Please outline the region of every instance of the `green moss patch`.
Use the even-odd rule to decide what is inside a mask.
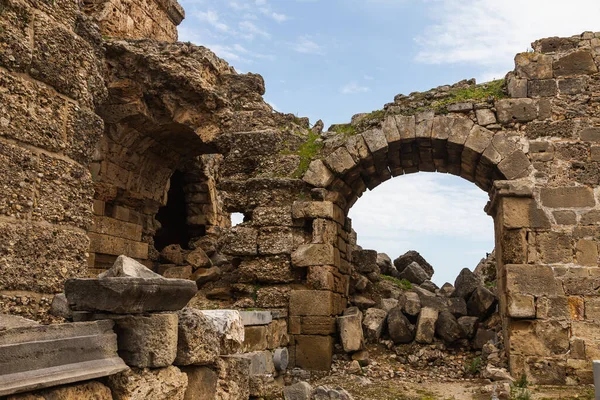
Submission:
[[[412,285],[409,281],[405,279],[401,279],[401,280],[391,276],[385,275],[380,275],[381,278],[392,283],[400,288],[404,290],[407,290],[412,289]]]

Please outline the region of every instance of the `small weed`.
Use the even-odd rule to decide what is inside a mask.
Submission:
[[[491,281],[493,282],[485,282],[485,286],[489,288],[495,288],[496,286],[496,281]]]
[[[466,367],[467,371],[468,372],[473,375],[478,375],[481,371],[482,364],[482,360],[480,356],[476,356]]]
[[[529,389],[525,388],[520,388],[512,386],[511,389],[510,395],[510,399],[515,400],[530,400],[531,398],[531,392]]]
[[[489,99],[487,98],[500,99],[506,97],[507,95],[504,91],[504,79],[499,79],[490,82],[461,89],[454,89],[450,91],[450,96],[442,100],[436,101],[432,103],[432,106],[436,111],[441,113],[446,112],[446,107],[451,104],[468,101],[483,101]]]
[[[529,384],[526,374],[522,374],[513,384],[515,387],[522,388],[527,388]]]
[[[353,136],[357,133],[356,129],[353,125],[349,124],[340,124],[334,126],[333,129],[334,132],[346,136]]]
[[[401,280],[391,276],[385,275],[381,275],[381,278],[392,283],[401,288],[404,290],[407,290],[412,289],[412,285],[408,280],[404,279]]]
[[[323,144],[319,134],[309,131],[306,141],[295,151],[285,150],[280,153],[286,155],[294,154],[300,156],[300,162],[297,168],[292,175],[295,178],[301,178],[308,169],[310,163],[317,154],[321,151]]]
[[[382,121],[384,119],[385,115],[385,111],[383,110],[376,110],[366,115],[360,119],[360,123],[361,122]]]

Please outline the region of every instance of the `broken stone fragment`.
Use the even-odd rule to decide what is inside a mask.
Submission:
[[[59,293],[54,296],[51,305],[50,312],[52,315],[66,319],[72,319],[72,312],[68,305],[66,297],[64,293]]]
[[[235,310],[201,310],[202,314],[208,318],[216,329],[220,340],[220,355],[227,355],[236,353],[240,351],[244,342],[244,328],[239,311]]]
[[[430,277],[428,275],[425,271],[418,263],[412,262],[402,270],[399,274],[399,279],[405,279],[414,284],[421,284]]]
[[[360,350],[364,346],[364,341],[362,325],[362,314],[357,307],[350,307],[344,311],[344,315],[337,318],[337,323],[341,341],[344,351],[348,353]]]
[[[155,273],[134,259],[121,254],[116,260],[110,269],[98,275],[98,279],[117,277],[141,278],[148,279],[164,279],[161,275]]]
[[[387,317],[388,332],[390,337],[394,342],[396,344],[406,343],[410,343],[414,339],[415,331],[414,327],[407,318],[402,312],[401,308],[397,307],[392,309],[389,313]]]
[[[366,310],[365,315],[363,321],[363,325],[365,332],[366,339],[371,342],[376,343],[381,336],[387,314],[384,310],[374,308],[370,308]]]
[[[184,258],[184,254],[182,249],[180,245],[176,244],[172,244],[165,247],[160,253],[160,257],[164,262],[171,263],[177,265],[184,265],[185,261]]]
[[[468,314],[472,316],[476,316],[483,320],[487,317],[494,311],[496,303],[496,299],[493,293],[489,290],[483,286],[479,286],[470,296],[468,302]]]
[[[196,283],[188,280],[157,278],[110,277],[101,279],[68,279],[65,283],[65,292],[70,308],[74,311],[82,311],[105,312],[120,314],[134,314],[147,312],[170,311],[176,311],[182,309],[197,292]]]
[[[36,326],[40,324],[35,321],[18,316],[7,314],[0,314],[0,332],[6,330],[17,328],[32,326]]]
[[[199,310],[191,308],[185,308],[177,312],[178,318],[178,329],[177,354],[174,365],[209,365],[214,363],[219,355],[220,344],[220,340],[217,329],[213,322]]]
[[[387,254],[383,253],[378,253],[377,256],[376,262],[380,270],[381,274],[387,275],[390,276],[394,276],[397,272],[396,268],[393,264],[391,259]]]
[[[473,338],[477,327],[478,319],[477,317],[467,316],[459,317],[457,321],[461,329],[464,338],[470,339]]]
[[[411,292],[405,292],[404,295],[406,299],[403,309],[406,314],[412,316],[417,316],[421,310],[421,302],[419,297],[417,293]]]
[[[419,343],[425,344],[429,344],[433,342],[435,331],[435,325],[439,315],[438,311],[432,308],[424,307],[426,308],[422,308],[417,321],[417,327],[416,331],[415,340]]]
[[[451,313],[447,311],[442,311],[439,315],[435,325],[435,329],[437,336],[444,340],[446,343],[450,344],[455,342],[463,337],[463,332],[455,317]]]
[[[193,273],[191,277],[196,283],[199,288],[203,286],[206,283],[216,281],[221,277],[222,273],[221,269],[218,267],[212,267],[210,268],[199,268]]]
[[[289,386],[284,387],[284,400],[311,400],[312,388],[310,384],[306,382],[299,382]]]
[[[461,269],[461,271],[455,281],[454,285],[455,289],[454,296],[456,297],[460,297],[466,300],[477,288],[481,283],[478,277],[468,268]]]
[[[434,268],[416,251],[412,250],[407,252],[403,255],[394,260],[394,265],[400,274],[407,266],[413,262],[416,262],[427,274],[427,279],[431,279],[434,273]]]
[[[280,372],[284,372],[287,370],[289,362],[289,353],[286,347],[276,349],[273,353],[273,363],[276,370]]]
[[[189,253],[184,260],[188,263],[195,269],[200,268],[208,268],[212,267],[212,261],[204,251],[202,248],[197,248]]]

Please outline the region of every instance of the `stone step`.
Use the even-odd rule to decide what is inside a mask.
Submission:
[[[10,329],[0,332],[0,396],[33,390],[110,375],[124,370],[128,368],[117,354],[117,337],[113,330],[113,320],[92,322],[74,323],[45,326],[41,325]]]

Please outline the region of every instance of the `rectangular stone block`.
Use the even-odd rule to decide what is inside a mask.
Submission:
[[[544,206],[554,208],[570,208],[591,207],[595,206],[596,202],[594,196],[593,190],[588,187],[561,187],[559,188],[542,188],[540,195],[541,201]]]
[[[93,224],[90,230],[92,232],[109,235],[135,241],[141,241],[142,233],[142,226],[109,217],[101,216],[94,216],[93,220]]]
[[[267,326],[264,325],[260,326],[244,326],[244,335],[243,352],[250,352],[266,350],[268,348],[267,335]]]
[[[534,199],[527,198],[505,197],[502,200],[502,222],[504,226],[510,229],[527,227],[532,228],[550,228],[550,222],[544,211],[538,207]]]
[[[258,246],[258,253],[264,255],[290,254],[294,247],[294,235],[292,229],[285,227],[264,227],[259,230],[257,242]]]
[[[332,245],[328,244],[305,244],[299,246],[292,254],[292,264],[296,267],[303,267],[319,265],[340,265],[339,251]]]
[[[290,294],[289,302],[290,316],[327,316],[334,315],[336,306],[334,293],[330,291],[310,290],[293,290]]]
[[[273,319],[270,311],[240,311],[240,315],[244,326],[254,326],[267,325],[271,323]]]
[[[294,219],[311,218],[315,218],[334,219],[334,204],[329,201],[323,201],[319,202],[315,201],[298,201],[293,203],[292,208],[292,216]]]
[[[552,267],[543,265],[522,264],[518,265],[506,265],[506,288],[507,292],[512,293],[527,294],[535,296],[551,296],[564,295],[561,283],[554,277]]]
[[[305,316],[301,318],[301,333],[307,335],[328,335],[336,333],[336,322],[335,317],[327,316]]]
[[[132,258],[143,259],[148,259],[148,244],[107,235],[90,232],[88,235],[90,239],[90,252],[113,255],[125,255]]]
[[[330,336],[304,335],[299,335],[295,337],[295,353],[296,365],[297,367],[309,370],[319,370],[328,371],[331,367],[333,352],[333,338]]]
[[[531,320],[512,320],[508,322],[507,331],[509,336],[510,352],[515,355],[542,356],[564,355],[569,351],[569,325],[563,322],[555,321]]]

